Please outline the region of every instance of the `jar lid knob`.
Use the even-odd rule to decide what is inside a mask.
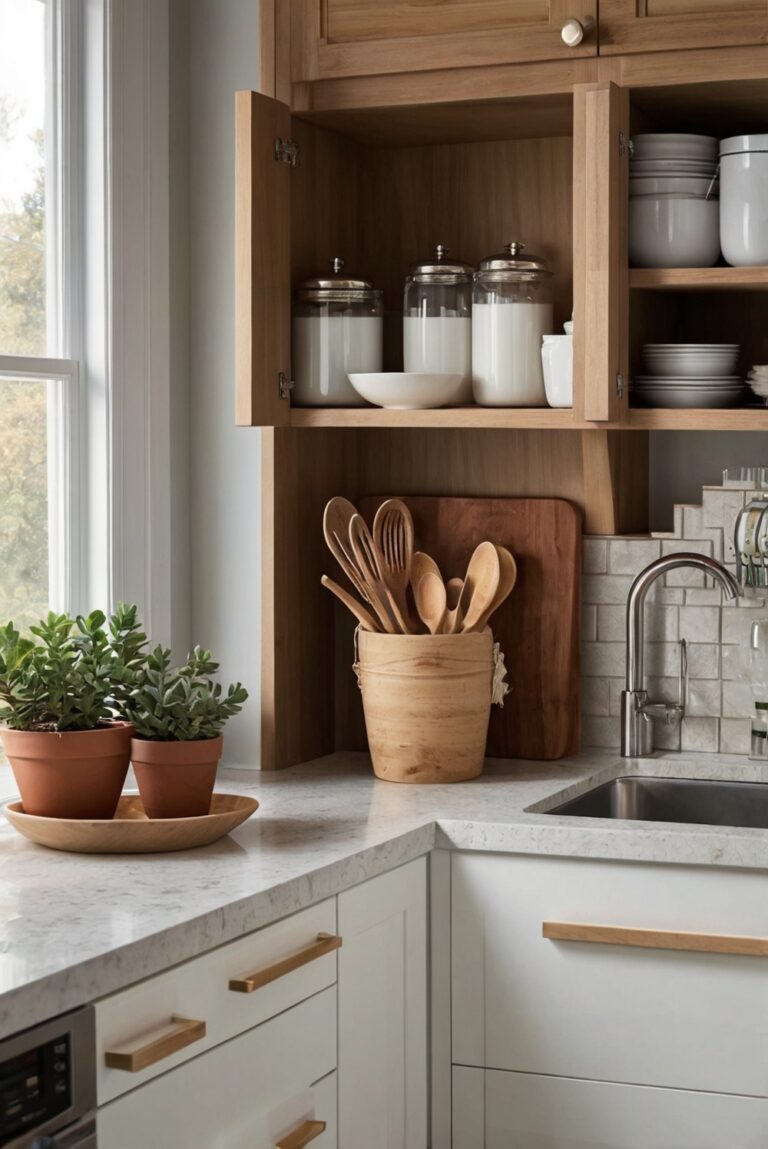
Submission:
[[[450,252],[450,248],[440,243],[439,243],[434,247],[433,252],[434,256],[437,262],[441,262]]]
[[[345,262],[343,258],[336,256],[331,262],[331,266],[334,273],[339,273],[344,268]]]
[[[510,255],[515,256],[521,253],[525,248],[525,243],[518,241],[513,241],[505,246],[505,249]]]

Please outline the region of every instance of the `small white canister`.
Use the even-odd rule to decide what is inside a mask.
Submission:
[[[733,266],[752,266],[768,264],[768,134],[737,136],[722,140],[720,144],[720,217],[721,249],[726,262]]]

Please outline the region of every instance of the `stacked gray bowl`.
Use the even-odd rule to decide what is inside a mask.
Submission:
[[[713,137],[678,133],[649,133],[635,135],[632,140],[629,191],[629,257],[631,266],[680,268],[713,266],[720,257],[719,214],[716,179],[718,156],[718,140]]]

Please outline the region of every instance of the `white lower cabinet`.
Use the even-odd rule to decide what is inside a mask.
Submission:
[[[764,1149],[768,1142],[768,1102],[759,1099],[458,1067],[453,1068],[453,1149]]]
[[[329,988],[257,1027],[130,1091],[98,1110],[98,1149],[273,1149],[284,1141],[287,1146],[311,1144],[311,1149],[337,1149],[337,1087],[335,1070],[337,1057],[336,988]],[[312,1122],[325,1122],[326,1129],[307,1142],[300,1132],[316,1132]]]
[[[338,898],[338,930],[344,941],[338,953],[339,1027],[339,1149],[427,1149],[427,863],[424,857],[341,894]]]
[[[760,955],[760,938],[768,937],[768,882],[761,872],[493,854],[455,854],[452,860],[452,1062],[458,1065],[685,1090],[768,1097],[768,958]],[[564,923],[580,937],[558,941],[544,935],[544,922],[561,931]],[[617,944],[595,943],[599,927],[622,927],[611,935]],[[714,951],[724,948],[733,952],[691,952],[696,944]],[[670,949],[669,933],[682,948]],[[704,1111],[717,1103],[701,1101]],[[734,1149],[728,1137],[720,1144]]]

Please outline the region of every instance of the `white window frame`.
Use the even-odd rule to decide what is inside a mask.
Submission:
[[[46,158],[47,282],[57,285],[56,307],[49,306],[49,336],[61,358],[0,355],[0,377],[49,379],[49,506],[50,600],[55,609],[82,611],[126,601],[137,601],[152,640],[171,643],[171,610],[169,64],[168,0],[48,0],[48,58],[57,80],[47,106]]]

